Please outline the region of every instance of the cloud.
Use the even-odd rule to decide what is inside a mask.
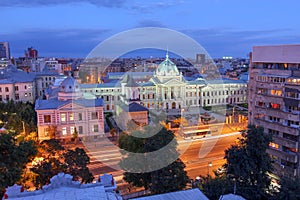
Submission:
[[[293,30],[287,29],[277,29],[255,30],[237,30],[229,28],[212,28],[210,29],[186,29],[181,31],[194,39],[206,49],[209,54],[213,57],[231,56],[238,57],[236,56],[244,57],[252,50],[252,46],[257,45],[282,44],[284,43],[288,44],[293,43],[297,43],[297,38],[299,42],[300,36],[293,34]]]
[[[84,3],[88,3],[101,7],[123,7],[125,4],[126,0],[32,0],[28,1],[20,0],[1,0],[0,3],[0,7],[29,7],[42,6],[46,6],[62,4]]]
[[[27,30],[20,32],[12,34],[0,34],[0,38],[1,38],[5,41],[9,41],[12,54],[13,57],[23,56],[25,48],[32,46],[38,50],[40,56],[51,57],[83,57],[87,56],[90,51],[100,42],[105,39],[111,30],[107,29],[93,29],[95,30],[87,29],[60,29],[56,30],[52,29],[37,29],[33,30]]]
[[[137,26],[135,26],[139,28],[142,27],[161,27],[163,28],[167,26],[165,25],[161,22],[161,21],[149,19],[143,19],[145,20],[141,20],[139,21]]]
[[[185,2],[182,0],[164,0],[166,1],[160,0],[147,1],[135,0],[129,0],[131,1],[125,0],[32,0],[28,1],[20,0],[0,0],[0,7],[29,7],[44,6],[48,6],[66,4],[71,4],[88,3],[99,7],[116,8],[123,8],[134,11],[134,13],[145,13],[154,12],[158,9],[163,9],[169,7],[171,7],[182,4]]]
[[[134,14],[145,13],[151,13],[155,12],[159,9],[164,9],[172,7],[185,3],[183,0],[168,0],[162,1],[162,0],[144,1],[139,1],[137,0],[134,2],[128,7],[129,9],[134,11]]]

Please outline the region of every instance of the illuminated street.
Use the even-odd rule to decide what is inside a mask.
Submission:
[[[211,175],[212,172],[223,165],[225,161],[223,158],[224,156],[224,150],[228,148],[232,144],[234,144],[236,139],[241,135],[235,132],[235,134],[223,135],[219,138],[206,138],[192,141],[192,143],[180,139],[178,149],[185,149],[188,145],[188,149],[180,157],[186,165],[186,170],[190,178],[194,179],[197,175],[206,175],[209,171]],[[87,151],[91,158],[91,163],[89,166],[90,169],[95,176],[105,173],[112,173],[116,179],[119,184],[123,182],[122,179],[122,171],[113,169],[101,163],[99,160],[103,160],[104,161],[111,166],[117,165],[121,157],[120,154],[113,145],[109,146],[101,147],[100,146],[99,142],[96,147],[94,143],[87,146],[89,147]],[[199,151],[202,147],[202,152],[213,147],[207,155],[203,158],[199,158]],[[211,167],[208,166],[211,161]]]

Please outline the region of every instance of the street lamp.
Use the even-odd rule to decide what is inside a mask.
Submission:
[[[208,176],[210,173],[210,169],[212,166],[212,162],[209,162],[208,165]]]
[[[186,110],[182,109],[181,109],[181,126],[183,126],[183,112]]]

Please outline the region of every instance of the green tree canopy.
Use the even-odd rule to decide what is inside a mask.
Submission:
[[[16,140],[12,134],[0,134],[0,195],[2,198],[5,187],[11,186],[15,183],[20,180],[22,174],[25,167],[27,163],[31,161],[37,153],[37,149],[33,141],[28,141],[17,143]]]
[[[267,197],[270,193],[269,188],[271,180],[267,173],[272,173],[272,161],[270,155],[266,152],[272,139],[271,135],[265,133],[262,127],[257,128],[253,126],[249,126],[247,133],[244,134],[243,137],[239,139],[239,144],[233,145],[225,151],[225,158],[227,161],[224,166],[227,171],[227,175],[231,175],[236,181],[238,188],[238,193],[239,193],[246,198],[262,199]]]
[[[43,158],[39,163],[31,168],[31,171],[36,174],[33,181],[36,188],[40,188],[44,185],[50,182],[51,178],[61,172],[67,173],[72,175],[74,180],[79,180],[84,183],[92,182],[94,178],[92,174],[89,170],[87,166],[91,160],[86,153],[83,148],[77,148],[74,150],[70,149],[66,149],[61,145],[59,140],[53,139],[45,140],[40,144],[39,149],[39,156]]]
[[[236,194],[240,195],[248,199],[276,199],[277,192],[270,187],[271,179],[268,174],[272,172],[272,159],[266,151],[268,148],[272,138],[270,134],[265,134],[262,127],[249,126],[248,131],[243,134],[238,143],[225,150],[225,156],[226,162],[224,166],[226,171],[223,175],[214,177],[202,177],[202,180],[199,186],[210,199],[218,199],[221,194],[233,193],[236,187]]]
[[[145,160],[147,160],[147,153],[156,151],[168,145],[169,145],[165,153],[165,155],[161,155],[160,160],[166,161],[171,159],[176,158],[175,161],[171,160],[170,164],[161,168],[157,170],[152,171],[148,169],[147,163],[143,163],[143,161],[135,159],[134,155],[122,152],[126,157],[122,159],[120,165],[127,171],[131,170],[131,166],[135,168],[138,166],[146,172],[137,173],[125,172],[124,175],[124,180],[131,184],[135,186],[141,187],[142,186],[146,189],[150,189],[152,193],[156,194],[169,192],[179,190],[184,188],[188,182],[188,178],[187,174],[184,170],[185,166],[183,162],[178,158],[179,156],[178,152],[176,150],[177,142],[172,142],[174,138],[174,134],[170,131],[161,126],[160,130],[156,127],[154,128],[150,127],[146,127],[142,130],[137,131],[130,134],[122,133],[119,139],[119,147],[129,152],[136,153],[145,153]],[[145,137],[145,134],[149,134],[151,137]],[[151,163],[152,158],[148,158]]]

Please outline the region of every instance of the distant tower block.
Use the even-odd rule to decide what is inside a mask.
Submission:
[[[26,50],[25,51],[25,57],[28,58],[34,58],[34,59],[38,58],[38,51],[32,47],[30,47]]]
[[[204,64],[205,62],[205,54],[196,54],[196,63],[199,64]]]
[[[10,52],[9,43],[7,42],[0,42],[0,58],[3,58],[10,59]]]

